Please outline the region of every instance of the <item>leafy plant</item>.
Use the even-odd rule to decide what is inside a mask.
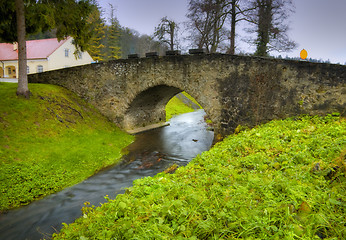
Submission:
[[[329,115],[325,117],[313,116],[304,116],[272,121],[267,124],[251,129],[242,128],[236,135],[231,135],[208,151],[197,157],[185,167],[178,168],[174,174],[162,173],[134,181],[133,187],[127,189],[126,194],[118,195],[115,200],[110,199],[100,207],[89,207],[84,209],[84,217],[78,219],[70,225],[65,225],[60,233],[54,235],[54,239],[233,239],[342,239],[346,238],[345,225],[345,190],[346,123],[343,117]]]
[[[194,111],[195,110],[184,103],[179,99],[175,96],[167,103],[165,110],[166,112],[166,121],[169,121],[173,116]],[[185,92],[183,92],[184,96],[188,98],[191,101],[196,104],[201,108],[203,108],[196,102],[197,101],[190,96],[190,95]]]

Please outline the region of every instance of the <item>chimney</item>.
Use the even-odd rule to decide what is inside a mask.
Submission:
[[[18,44],[19,43],[15,42],[13,44],[13,51],[16,51],[18,48]]]

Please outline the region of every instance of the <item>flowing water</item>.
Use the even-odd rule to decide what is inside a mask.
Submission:
[[[197,155],[211,147],[213,141],[214,133],[206,129],[208,128],[204,120],[204,110],[198,110],[194,112],[180,115],[171,119],[170,125],[162,128],[152,130],[136,135],[136,141],[127,148],[129,153],[123,157],[122,163],[106,170],[100,172],[81,183],[26,206],[9,212],[0,216],[0,240],[40,239],[44,238],[49,239],[52,233],[60,230],[62,226],[62,222],[71,223],[77,218],[81,216],[81,209],[86,201],[96,206],[105,202],[104,196],[107,195],[112,199],[118,194],[124,193],[124,189],[131,186],[133,181],[136,179],[157,174],[173,164],[181,166],[186,164]]]

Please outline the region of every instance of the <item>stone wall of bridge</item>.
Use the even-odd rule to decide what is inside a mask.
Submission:
[[[219,54],[205,55],[184,55],[131,59],[125,59],[29,75],[29,82],[57,84],[71,90],[95,106],[105,115],[125,130],[128,130],[164,121],[165,117],[164,107],[172,96],[182,91],[186,91],[202,105],[209,117],[213,121],[216,134],[224,136],[231,133],[239,125],[253,126],[274,119],[278,119],[301,114],[321,115],[338,111],[342,116],[346,116],[346,66],[252,57],[247,57]]]

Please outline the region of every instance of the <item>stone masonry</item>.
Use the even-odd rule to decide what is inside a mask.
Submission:
[[[123,129],[128,130],[165,121],[165,106],[172,97],[182,91],[186,91],[200,103],[214,124],[215,133],[224,136],[231,134],[238,125],[253,126],[274,119],[280,119],[301,114],[322,115],[335,112],[339,112],[342,116],[346,116],[346,66],[275,59],[217,54],[201,54],[197,55],[178,55],[159,57],[122,59],[108,62],[100,63],[29,75],[29,83],[47,83],[59,85],[71,90],[92,104]]]

